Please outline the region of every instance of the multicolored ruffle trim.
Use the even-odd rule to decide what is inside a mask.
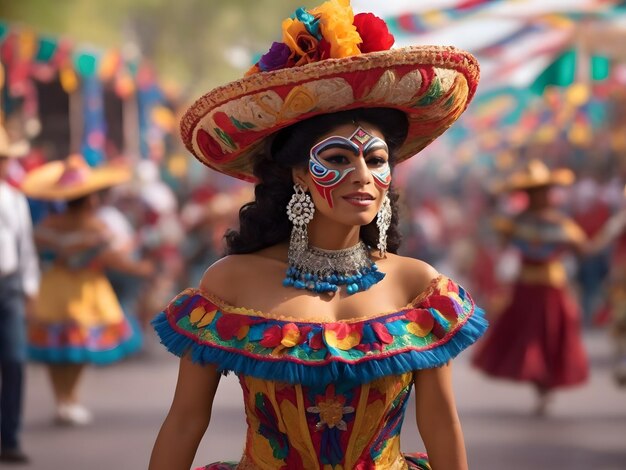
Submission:
[[[34,361],[48,363],[90,363],[98,365],[105,365],[116,362],[138,351],[142,345],[142,338],[140,333],[134,329],[128,320],[124,320],[116,324],[88,327],[75,323],[53,324],[36,323],[29,325],[28,338],[29,345],[28,350],[29,358]]]
[[[482,311],[477,307],[467,292],[448,278],[441,276],[432,282],[427,292],[410,305],[399,311],[361,320],[333,322],[296,321],[276,318],[248,309],[229,306],[213,296],[194,289],[187,289],[177,296],[152,322],[163,344],[174,354],[181,356],[189,352],[194,362],[216,364],[221,372],[229,371],[258,378],[310,385],[321,382],[328,383],[341,379],[365,383],[384,376],[404,373],[415,370],[441,366],[477,340],[488,327]]]

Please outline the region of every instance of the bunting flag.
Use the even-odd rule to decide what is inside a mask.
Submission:
[[[577,69],[579,58],[579,53],[574,49],[568,49],[561,52],[554,62],[549,65],[534,81],[531,86],[531,90],[537,94],[542,94],[548,86],[568,87],[574,84],[577,78]],[[589,76],[584,78],[591,81],[599,81],[606,80],[609,76],[611,68],[611,61],[609,57],[593,54],[589,58]]]
[[[487,7],[504,0],[465,0],[457,3],[455,6],[446,8],[430,10],[422,13],[407,13],[385,19],[391,33],[395,35],[416,35],[423,34],[450,24],[456,21],[468,18],[480,12]]]
[[[102,83],[97,77],[95,73],[95,67],[88,59],[83,64],[83,85],[82,89],[83,97],[83,131],[81,149],[81,153],[90,165],[95,166],[104,160],[106,136],[106,124],[104,112],[104,100]]]
[[[60,75],[64,89],[69,93],[75,90],[82,78],[95,77],[104,82],[117,79],[118,76],[131,77],[134,82],[139,65],[135,61],[123,60],[120,51],[81,47],[64,38],[59,38],[38,34],[30,28],[0,22],[0,59],[9,72],[9,76],[7,80],[10,94],[17,97],[22,96],[28,87],[27,82],[33,79],[46,82]],[[125,85],[121,91],[125,93],[130,89]]]
[[[141,131],[141,152],[144,157],[151,158],[163,144],[159,145],[157,141],[173,131],[174,126],[164,125],[168,107],[156,75],[146,59],[126,60],[117,48],[109,50],[83,46],[67,39],[38,34],[31,28],[0,22],[0,61],[2,65],[0,76],[0,116],[9,114],[19,107],[25,119],[38,119],[38,100],[36,83],[58,80],[63,90],[69,95],[76,93],[81,95],[82,107],[77,118],[82,126],[75,126],[77,133],[73,151],[79,150],[91,165],[98,165],[105,157],[107,133],[104,105],[104,87],[110,87],[121,100],[136,100],[138,108],[138,127]],[[153,112],[158,105],[159,113]]]
[[[481,89],[491,89],[511,84],[522,87],[533,85],[533,90],[540,94],[543,86],[560,83],[546,76],[546,83],[534,82],[562,53],[575,45],[577,27],[582,19],[609,23],[619,16],[626,14],[626,2],[613,0],[578,0],[551,2],[536,0],[477,0],[473,1],[441,2],[442,8],[436,9],[437,2],[431,3],[426,11],[401,11],[420,8],[407,2],[401,2],[396,6],[380,6],[381,10],[387,12],[385,18],[396,38],[398,45],[402,46],[419,43],[454,44],[473,53],[481,64]],[[593,56],[590,80],[604,80],[610,73],[610,61]],[[374,2],[363,0],[359,3],[362,8],[369,7],[375,12]]]

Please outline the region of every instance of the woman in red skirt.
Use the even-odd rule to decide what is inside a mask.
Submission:
[[[528,195],[528,208],[514,218],[498,220],[495,225],[506,241],[518,248],[521,256],[521,267],[508,305],[494,321],[489,333],[474,359],[474,365],[491,376],[532,383],[537,391],[537,414],[545,414],[549,393],[555,388],[577,385],[586,381],[588,374],[588,364],[581,336],[579,308],[569,289],[566,273],[561,258],[569,250],[581,251],[586,237],[578,225],[550,205],[549,193],[551,186],[571,184],[575,177],[569,169],[550,171],[540,160],[531,160],[524,170],[511,176],[503,191],[524,190]]]

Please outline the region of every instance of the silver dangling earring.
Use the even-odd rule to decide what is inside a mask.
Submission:
[[[387,246],[387,233],[391,223],[392,211],[390,197],[386,194],[377,215],[376,223],[379,233],[379,239],[377,247],[381,257],[385,257]]]
[[[289,249],[289,258],[305,251],[308,247],[308,233],[307,228],[308,224],[313,218],[315,212],[315,208],[312,199],[302,186],[296,183],[294,186],[294,192],[287,206],[287,215],[293,226],[291,233]]]

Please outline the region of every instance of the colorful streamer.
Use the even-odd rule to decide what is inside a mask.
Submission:
[[[385,18],[391,33],[395,35],[417,35],[426,33],[438,28],[445,26],[456,21],[466,19],[478,13],[486,7],[487,7],[504,0],[466,0],[460,2],[455,6],[447,8],[432,10],[417,14],[409,13],[390,18]]]

